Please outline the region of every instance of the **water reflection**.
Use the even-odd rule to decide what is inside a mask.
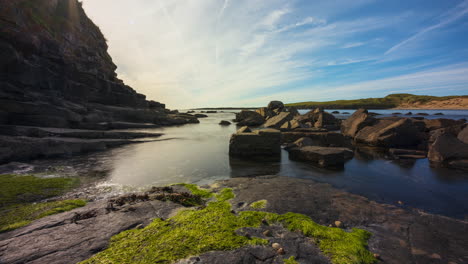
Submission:
[[[468,175],[463,172],[441,168],[431,168],[427,159],[407,161],[388,160],[388,154],[380,149],[370,148],[357,148],[353,159],[345,163],[344,170],[331,170],[315,167],[311,164],[289,160],[287,152],[283,150],[280,161],[262,161],[244,160],[228,157],[229,136],[236,131],[235,125],[225,127],[218,125],[220,120],[230,120],[234,118],[234,113],[209,114],[209,118],[201,119],[201,123],[161,129],[149,129],[137,131],[166,133],[160,141],[126,146],[99,153],[65,159],[33,161],[32,168],[28,173],[46,171],[52,176],[67,174],[85,178],[89,176],[94,179],[102,179],[103,175],[107,175],[106,183],[112,185],[126,185],[138,187],[153,185],[162,185],[181,182],[188,182],[200,184],[207,184],[216,180],[227,179],[231,177],[244,177],[262,175],[279,175],[291,177],[305,178],[328,183],[351,192],[363,195],[373,200],[394,204],[398,201],[403,201],[405,205],[423,209],[430,212],[463,218],[468,211]],[[23,171],[29,168],[23,167]]]

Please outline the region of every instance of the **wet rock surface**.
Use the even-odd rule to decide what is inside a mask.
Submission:
[[[313,163],[321,167],[331,167],[342,168],[345,162],[353,157],[354,153],[351,149],[346,148],[330,147],[308,146],[304,146],[302,147],[296,147],[289,150],[289,158],[292,160],[304,161]]]
[[[258,237],[269,241],[269,246],[254,246],[244,247],[236,250],[228,251],[216,251],[207,253],[176,262],[178,264],[203,264],[227,263],[234,264],[255,263],[282,264],[283,260],[293,256],[299,263],[322,264],[330,263],[327,257],[323,255],[315,244],[311,242],[309,238],[299,233],[290,231],[285,229],[281,226],[273,225],[265,225],[259,228],[244,228],[237,231],[237,234],[245,236]],[[279,252],[281,248],[283,253]]]
[[[259,158],[266,157],[279,157],[281,153],[281,134],[279,130],[271,129],[267,129],[257,130],[253,132],[248,132],[247,128],[241,128],[238,132],[232,135],[230,140],[229,147],[229,153],[231,156],[244,157],[255,157]]]
[[[468,222],[373,202],[363,197],[335,189],[329,185],[308,180],[285,177],[264,176],[255,178],[237,178],[219,182],[215,188],[231,187],[236,195],[232,201],[233,213],[248,210],[255,210],[248,205],[263,199],[267,201],[264,211],[282,214],[289,212],[305,214],[317,223],[328,226],[340,222],[343,228],[363,228],[373,233],[369,243],[370,251],[379,255],[379,263],[466,263],[468,259],[468,238],[466,234]],[[150,199],[151,195],[126,195],[112,200],[112,206],[106,201],[93,202],[82,208],[37,220],[30,225],[11,232],[0,234],[0,263],[75,263],[86,259],[107,247],[110,237],[122,231],[147,225],[155,217],[166,219],[183,206],[170,202],[163,202]],[[235,231],[240,235],[264,238],[270,241],[269,245],[244,247],[236,250],[210,252],[179,261],[178,263],[282,263],[282,259],[292,256],[300,263],[329,263],[327,258],[322,255],[313,241],[296,232],[287,231],[280,226],[265,224],[258,228],[245,228]],[[280,252],[273,247],[273,243],[278,243],[283,250]],[[152,191],[163,191],[160,187]]]

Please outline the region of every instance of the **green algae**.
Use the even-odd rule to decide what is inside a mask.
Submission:
[[[0,232],[4,232],[9,231],[25,226],[29,224],[33,221],[50,215],[57,214],[62,212],[69,211],[76,208],[81,207],[86,205],[86,201],[82,200],[65,200],[61,201],[47,202],[41,203],[29,204],[25,204],[15,205],[7,208],[2,214],[0,218]]]
[[[266,208],[267,202],[267,200],[260,200],[255,202],[254,202],[250,204],[250,207],[254,209],[262,209]]]
[[[174,184],[171,186],[183,186],[192,192],[192,194],[197,195],[203,198],[210,198],[213,196],[213,192],[210,191],[206,189],[203,189],[199,187],[195,184],[177,183],[179,184]]]
[[[78,207],[84,206],[86,202],[82,200],[69,200],[48,202],[34,203],[33,202],[60,195],[71,188],[77,185],[78,180],[71,178],[41,178],[30,175],[25,176],[17,175],[0,175],[0,232],[6,232],[29,224],[35,220],[50,215],[71,210]]]
[[[196,210],[183,210],[167,220],[156,219],[145,228],[125,231],[113,237],[108,248],[85,261],[81,264],[112,263],[172,263],[177,260],[211,251],[224,251],[237,249],[249,245],[268,245],[268,241],[260,238],[238,235],[235,231],[241,228],[250,227],[258,228],[265,222],[279,224],[292,231],[301,232],[315,241],[324,254],[328,256],[333,263],[343,263],[347,264],[362,263],[372,263],[376,261],[372,254],[367,250],[367,241],[371,234],[365,230],[355,229],[349,232],[336,228],[321,226],[302,214],[288,213],[281,215],[273,213],[256,211],[244,211],[236,215],[232,210],[229,200],[235,197],[232,189],[226,188],[217,193],[207,194],[208,190],[199,189],[196,185],[183,185],[197,193],[203,192],[205,197],[216,197],[206,207]],[[291,264],[297,263],[294,257],[283,260]]]
[[[299,264],[295,259],[295,257],[293,256],[289,257],[291,258],[285,259],[282,261],[286,264]]]
[[[0,175],[0,208],[3,207],[23,203],[32,202],[60,195],[77,184],[79,180],[71,178],[41,178],[30,175],[24,176],[16,175],[12,175]]]

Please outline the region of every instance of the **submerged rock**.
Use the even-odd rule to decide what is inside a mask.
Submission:
[[[345,162],[353,157],[353,150],[346,148],[330,147],[308,146],[303,147],[293,148],[289,150],[289,158],[293,160],[304,161],[308,161],[313,163],[321,167],[343,167]]]
[[[271,129],[263,129],[261,130],[257,130],[253,132],[248,132],[242,131],[232,135],[230,140],[229,147],[229,153],[231,156],[244,157],[256,157],[260,158],[265,157],[279,157],[281,153],[281,133],[279,130]]]
[[[413,123],[411,119],[405,118],[382,118],[377,120],[371,125],[361,128],[355,137],[355,141],[373,146],[386,147],[413,147],[421,145],[425,142],[425,136],[418,126]]]
[[[429,150],[428,157],[431,162],[440,163],[445,163],[447,164],[452,161],[457,160],[463,160],[468,159],[468,144],[465,143],[456,138],[455,136],[449,133],[446,133],[439,136],[431,146],[430,144]]]
[[[258,113],[254,111],[244,110],[240,111],[242,112],[236,114],[235,122],[239,122],[236,124],[239,126],[258,126],[262,125],[265,121],[265,119]]]
[[[226,126],[232,125],[231,124],[231,122],[225,120],[221,120],[223,121],[220,121],[219,125]]]

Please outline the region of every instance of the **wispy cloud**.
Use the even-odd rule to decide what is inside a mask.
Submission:
[[[349,1],[343,0],[317,2],[311,5],[309,1],[263,0],[204,0],[190,1],[168,0],[83,0],[86,11],[101,28],[109,41],[109,51],[118,67],[119,77],[149,98],[166,103],[170,107],[183,107],[235,105],[264,105],[268,97],[286,101],[303,100],[306,94],[312,100],[329,97],[341,98],[364,93],[392,91],[398,89],[419,89],[423,86],[414,88],[414,78],[390,79],[410,74],[420,70],[454,62],[454,58],[463,60],[466,55],[444,53],[444,57],[428,56],[424,53],[425,57],[437,59],[438,63],[420,60],[405,64],[385,61],[389,57],[399,56],[408,59],[396,51],[432,31],[456,22],[466,15],[468,8],[468,0],[439,16],[437,22],[392,47],[391,39],[401,39],[420,24],[407,25],[414,21],[414,13],[403,8],[394,12],[369,12],[365,14],[346,16],[348,11],[358,12],[359,7],[376,2],[372,0]],[[454,80],[466,81],[459,73],[450,75],[448,69],[443,76],[452,77],[452,81],[445,79],[446,85],[454,85]],[[443,86],[443,78],[434,73],[425,78],[434,78],[439,86]],[[423,83],[423,78],[418,78],[418,83]],[[430,85],[429,79],[426,87],[435,87]],[[467,67],[458,65],[463,70]]]
[[[346,49],[349,48],[353,48],[362,46],[366,44],[365,42],[355,42],[351,43],[347,43],[341,47]]]
[[[396,51],[407,44],[420,38],[424,35],[428,33],[437,29],[442,28],[456,21],[464,16],[468,14],[468,0],[465,0],[459,4],[455,7],[444,13],[437,18],[438,22],[430,26],[424,28],[417,32],[417,33],[393,46],[385,52],[385,55],[392,53]]]

